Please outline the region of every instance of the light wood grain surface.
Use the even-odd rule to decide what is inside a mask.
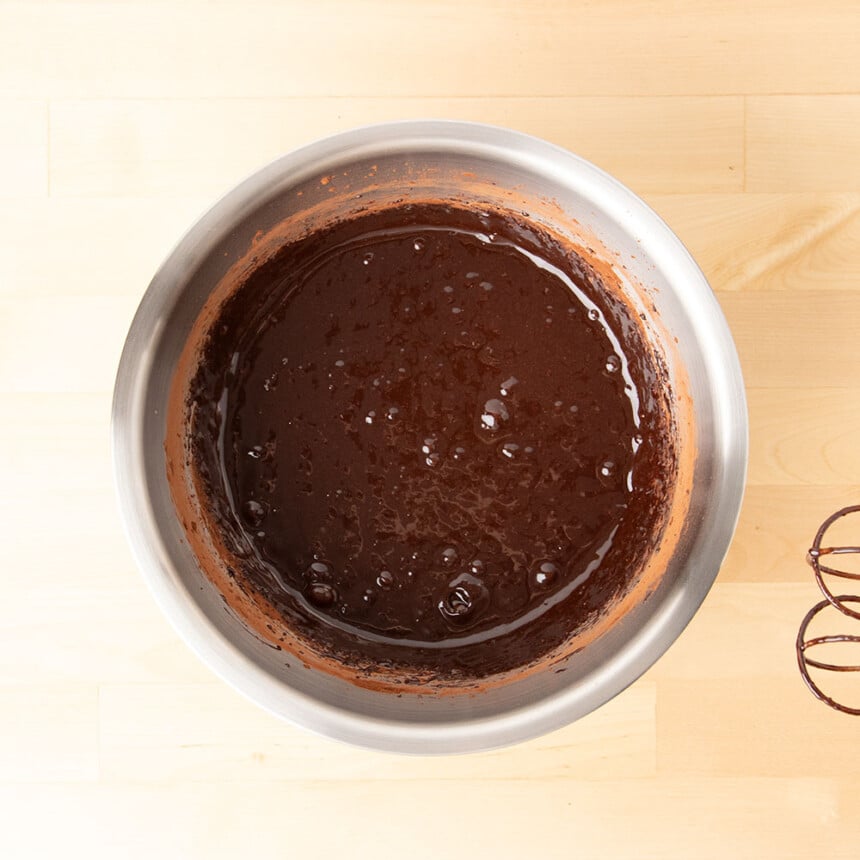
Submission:
[[[721,2],[422,0],[355,2],[0,2],[0,577],[0,858],[168,858],[345,857],[857,858],[860,854],[860,720],[834,713],[810,698],[794,666],[793,641],[799,619],[817,598],[803,555],[821,518],[843,504],[860,501],[860,9],[852,0]],[[752,437],[748,488],[736,538],[713,591],[685,634],[646,676],[598,712],[554,734],[509,750],[456,758],[406,758],[361,751],[310,736],[260,711],[214,678],[180,642],[150,600],[122,537],[111,482],[108,425],[113,376],[127,326],[153,271],[181,233],[215,198],[262,163],[320,135],[371,121],[420,116],[465,118],[509,125],[566,146],[609,170],[654,206],[687,244],[713,283],[735,336],[748,386]]]

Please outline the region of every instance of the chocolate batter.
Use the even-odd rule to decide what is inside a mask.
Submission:
[[[321,655],[367,670],[441,679],[481,678],[533,663],[593,621],[634,584],[643,561],[660,537],[674,458],[664,393],[637,323],[586,262],[537,229],[507,216],[426,203],[353,217],[290,245],[254,271],[219,311],[189,391],[189,449],[209,528],[217,529],[239,564],[234,572],[242,588],[275,606],[285,625]]]

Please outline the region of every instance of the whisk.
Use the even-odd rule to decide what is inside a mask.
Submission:
[[[860,715],[860,707],[851,707],[837,701],[822,691],[810,675],[810,668],[834,672],[860,672],[860,665],[837,664],[815,659],[807,653],[817,646],[835,643],[860,643],[860,635],[843,634],[819,636],[807,639],[807,630],[812,620],[828,606],[832,606],[845,616],[860,622],[860,594],[833,594],[825,579],[824,575],[860,582],[860,574],[839,569],[823,563],[833,557],[852,554],[860,554],[860,546],[822,546],[827,530],[839,520],[851,514],[860,513],[860,505],[844,507],[826,519],[819,528],[808,554],[807,559],[813,570],[816,583],[825,598],[810,609],[801,623],[796,642],[796,650],[799,669],[804,681],[816,698],[833,708],[844,713]]]

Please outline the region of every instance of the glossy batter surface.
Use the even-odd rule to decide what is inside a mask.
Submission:
[[[428,670],[440,676],[483,676],[532,662],[586,624],[631,586],[646,553],[659,534],[671,451],[666,422],[638,330],[585,262],[513,219],[434,205],[393,209],[352,219],[283,249],[275,259],[257,269],[220,312],[192,386],[192,448],[211,516],[243,562],[237,575],[321,652],[348,662]]]

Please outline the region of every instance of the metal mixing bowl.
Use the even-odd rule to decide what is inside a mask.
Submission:
[[[629,685],[670,646],[696,612],[716,576],[734,530],[743,491],[747,454],[747,414],[740,368],[728,327],[702,272],[666,224],[629,190],[590,163],[543,141],[504,129],[460,122],[419,121],[365,127],[320,141],[282,158],[245,180],[204,215],[179,243],[152,280],[132,324],[119,367],[113,406],[113,444],[118,494],[130,543],[151,591],[179,634],[207,665],[239,691],[277,715],[322,734],[367,747],[414,753],[443,753],[479,750],[514,743],[559,727],[592,711]],[[596,641],[561,665],[470,696],[396,695],[366,689],[304,666],[260,640],[226,607],[217,590],[201,572],[176,514],[167,481],[164,444],[167,396],[178,357],[203,304],[232,261],[246,253],[256,237],[287,219],[372,197],[382,187],[402,200],[429,192],[454,195],[479,187],[502,202],[542,218],[604,256],[657,321],[669,372],[684,395],[677,408],[687,416],[684,444],[691,457],[689,506],[655,590]]]

